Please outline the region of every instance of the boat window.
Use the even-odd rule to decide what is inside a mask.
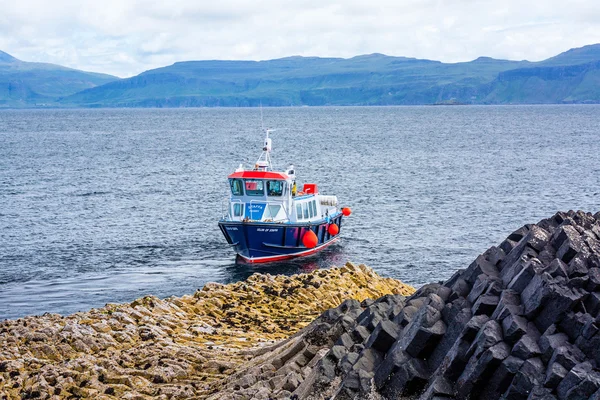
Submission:
[[[241,196],[245,193],[243,193],[243,189],[242,180],[240,179],[230,179],[231,190],[233,195]]]
[[[246,179],[245,182],[245,190],[247,195],[252,196],[263,196],[264,194],[264,181],[262,180]]]
[[[284,181],[270,180],[271,181],[267,181],[267,194],[270,196],[281,196],[283,192]]]
[[[269,216],[265,218],[268,218],[275,219],[281,207],[280,205],[269,205],[268,208],[268,212]]]
[[[243,215],[243,212],[244,208],[242,203],[234,203],[233,206],[233,210],[234,216],[239,217]]]
[[[297,219],[302,219],[302,205],[298,203],[296,205],[296,209]]]
[[[316,202],[314,199],[311,203],[313,215],[315,216],[317,215],[317,211]]]
[[[303,210],[304,218],[307,219],[309,218],[308,203],[306,202],[302,204]]]
[[[312,218],[314,217],[313,208],[312,210],[312,205],[309,201],[308,205],[309,211],[309,217]]]

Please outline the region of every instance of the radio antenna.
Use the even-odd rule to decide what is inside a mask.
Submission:
[[[261,123],[261,127],[262,131],[265,131],[264,123],[263,121],[263,117],[262,102],[260,102],[260,109]]]

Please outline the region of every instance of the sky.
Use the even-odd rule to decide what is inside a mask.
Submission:
[[[215,59],[243,60],[264,60],[295,55],[346,58],[362,54],[379,53],[452,62],[469,61],[481,56],[507,59],[537,61],[545,59],[572,48],[600,42],[600,0],[594,0],[359,0],[336,1],[318,0],[165,0],[161,1],[135,0],[0,0],[0,49],[24,61],[47,62],[74,68],[126,77],[179,61]]]

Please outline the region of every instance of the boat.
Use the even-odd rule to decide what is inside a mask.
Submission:
[[[344,218],[351,214],[350,207],[338,208],[337,196],[321,194],[316,183],[304,183],[301,191],[297,190],[295,169],[292,164],[284,171],[273,171],[271,156],[272,141],[269,135],[275,130],[267,129],[261,155],[252,168],[245,169],[242,164],[228,176],[228,195],[224,202],[223,215],[218,224],[226,240],[244,263],[264,263],[311,255],[338,241]]]

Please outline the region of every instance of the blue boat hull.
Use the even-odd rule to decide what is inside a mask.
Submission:
[[[325,220],[304,224],[252,222],[220,221],[219,226],[228,243],[234,248],[235,252],[247,262],[254,263],[269,262],[310,255],[328,246],[338,239],[342,225],[342,213],[331,217],[329,223]],[[302,240],[304,233],[310,229],[317,235],[318,243],[314,248],[308,248],[303,245]],[[330,223],[338,224],[339,230],[336,235],[330,235],[327,228]]]

